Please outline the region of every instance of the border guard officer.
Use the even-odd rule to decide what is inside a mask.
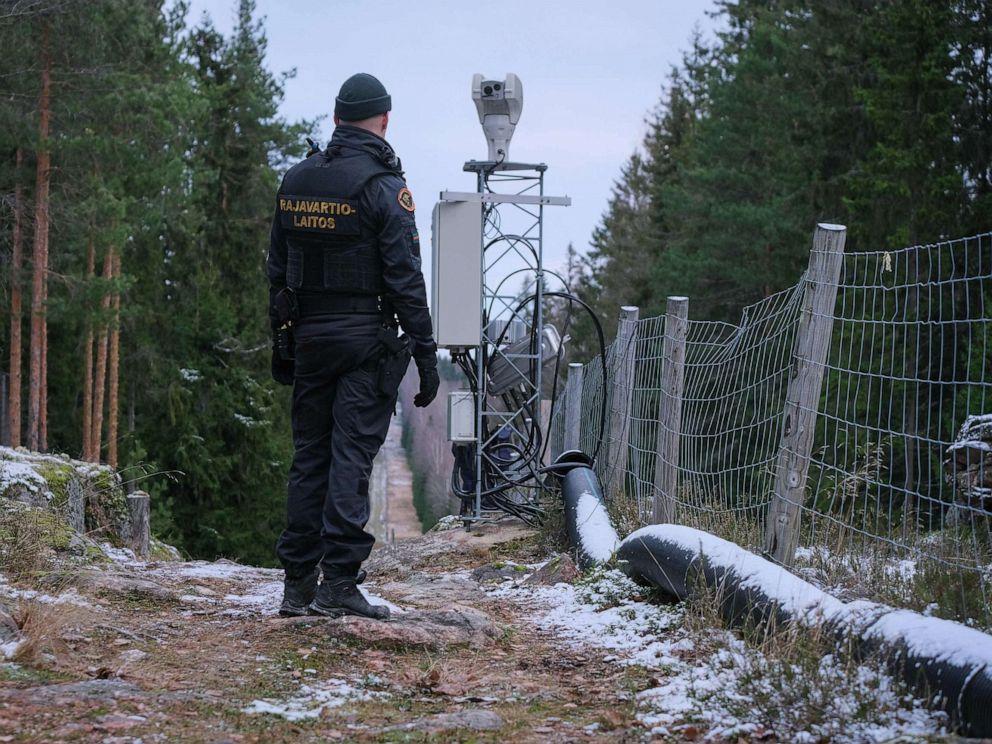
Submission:
[[[392,99],[377,78],[361,72],[343,83],[334,108],[335,131],[325,151],[313,148],[307,158],[287,171],[278,193],[267,264],[270,287],[270,317],[274,333],[272,372],[277,382],[293,385],[292,424],[295,452],[288,484],[288,523],[276,547],[286,574],[281,615],[326,614],[355,614],[380,619],[388,618],[388,607],[370,604],[356,587],[365,576],[360,567],[371,551],[375,538],[364,530],[369,516],[368,488],[373,459],[384,441],[400,383],[412,355],[421,383],[414,405],[425,407],[435,398],[439,384],[436,352],[422,271],[413,197],[403,178],[400,161],[385,139]]]

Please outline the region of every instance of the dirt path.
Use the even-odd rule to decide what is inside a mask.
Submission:
[[[593,654],[556,647],[551,638],[517,616],[514,604],[492,596],[470,568],[501,564],[508,554],[536,558],[535,535],[512,525],[472,535],[455,528],[377,551],[371,563],[372,592],[394,603],[394,617],[388,624],[357,619],[281,619],[274,614],[281,588],[279,572],[227,563],[119,563],[77,576],[71,589],[60,588],[60,594],[31,598],[29,611],[37,613],[31,648],[0,668],[0,740],[28,741],[310,741],[314,740],[403,741],[520,741],[627,740],[637,731],[630,689],[643,685],[638,670],[617,668]]]
[[[375,461],[370,489],[371,513],[369,529],[381,545],[418,537],[423,533],[413,502],[413,479],[402,444],[402,421],[398,410],[397,415],[392,418],[386,440]]]

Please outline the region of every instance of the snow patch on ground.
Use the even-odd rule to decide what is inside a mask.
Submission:
[[[651,668],[662,667],[675,662],[674,656],[677,652],[691,650],[691,643],[685,638],[661,638],[661,634],[677,628],[683,620],[683,611],[680,607],[654,605],[633,599],[640,591],[636,584],[618,570],[595,572],[589,581],[576,585],[562,584],[524,588],[513,584],[504,584],[491,591],[492,595],[520,598],[531,608],[547,608],[533,615],[538,626],[553,631],[572,647],[595,646],[611,653],[605,658],[625,664],[640,664]]]
[[[13,640],[0,644],[0,656],[4,659],[11,659],[16,655],[23,643],[23,640]]]
[[[0,492],[4,492],[11,487],[20,486],[32,493],[48,492],[47,483],[43,477],[28,463],[14,461],[3,458],[0,462]]]
[[[572,647],[604,650],[604,659],[623,665],[638,665],[656,672],[657,686],[638,694],[639,719],[654,735],[678,737],[694,728],[706,741],[770,735],[780,741],[873,742],[943,733],[945,715],[926,710],[920,701],[905,696],[884,669],[846,662],[829,654],[807,666],[772,658],[748,646],[730,631],[717,628],[693,630],[683,605],[656,605],[641,600],[643,590],[618,571],[599,569],[574,585],[530,586],[509,581],[489,591],[494,595],[510,599],[527,608],[534,624],[554,633]]]
[[[284,700],[266,699],[256,699],[243,709],[244,713],[276,715],[292,721],[318,718],[325,710],[340,707],[348,703],[360,702],[389,697],[388,693],[366,689],[364,683],[356,680],[350,681],[339,678],[331,678],[324,681],[301,685],[297,693],[292,697]]]
[[[12,600],[26,600],[55,605],[72,605],[80,607],[92,608],[94,606],[78,593],[75,588],[70,588],[56,595],[51,595],[30,589],[19,589],[9,584],[4,576],[0,575],[0,597]]]

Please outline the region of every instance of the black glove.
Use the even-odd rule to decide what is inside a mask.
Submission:
[[[440,382],[437,367],[437,361],[435,352],[418,354],[415,358],[420,380],[420,388],[414,399],[414,406],[423,408],[429,405],[436,398]]]
[[[283,359],[277,347],[274,345],[272,350],[271,369],[271,373],[274,380],[278,383],[284,385],[292,385],[294,381],[295,367],[295,361],[292,359],[287,360]]]

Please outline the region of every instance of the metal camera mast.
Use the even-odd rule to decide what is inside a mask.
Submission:
[[[443,191],[433,217],[433,303],[439,347],[447,348],[468,379],[470,389],[448,395],[448,436],[457,460],[451,486],[462,502],[461,514],[467,526],[486,518],[487,513],[506,512],[527,518],[539,515],[540,469],[546,450],[546,422],[542,420],[542,374],[545,364],[558,360],[562,342],[555,327],[545,323],[543,301],[548,272],[543,267],[544,240],[543,219],[545,206],[569,206],[570,198],[544,194],[546,164],[509,161],[509,144],[522,109],[523,95],[519,77],[509,73],[504,80],[489,80],[476,73],[472,83],[472,95],[488,144],[488,160],[466,162],[462,170],[476,174],[476,192]]]

